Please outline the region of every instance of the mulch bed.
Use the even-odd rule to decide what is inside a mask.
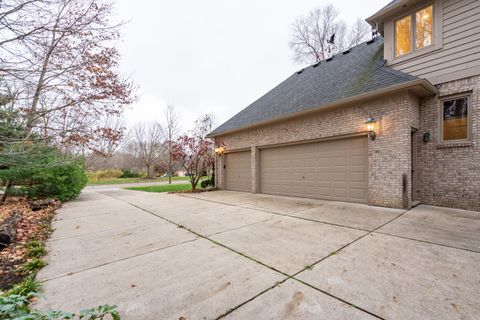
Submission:
[[[190,190],[183,190],[168,192],[169,194],[184,193],[201,193],[206,192],[217,191],[218,189],[217,187],[213,187],[213,188],[200,189]]]
[[[6,290],[15,284],[21,282],[25,276],[21,274],[17,271],[19,266],[26,262],[28,258],[26,253],[25,244],[31,240],[36,240],[45,242],[52,230],[50,226],[55,212],[61,205],[58,201],[50,202],[48,207],[35,211],[33,211],[29,202],[26,198],[14,197],[10,197],[3,206],[0,206],[0,223],[8,217],[15,211],[21,212],[22,216],[21,220],[17,224],[17,233],[13,243],[0,251],[0,290]]]

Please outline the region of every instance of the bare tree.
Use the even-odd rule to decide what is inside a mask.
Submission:
[[[344,49],[347,49],[357,45],[361,43],[366,40],[367,36],[370,34],[371,30],[371,26],[368,24],[363,20],[359,18],[357,18],[353,25],[350,26],[344,47]]]
[[[194,135],[200,137],[204,140],[208,140],[207,135],[212,132],[216,125],[216,116],[212,113],[208,113],[210,114],[205,114],[199,117],[195,122],[195,127],[193,131]],[[214,148],[212,148],[205,152],[204,156],[207,162],[214,166],[215,155]],[[206,167],[207,175],[212,176],[212,180],[214,180],[214,174],[215,170],[214,167]]]
[[[11,42],[16,42],[20,41],[44,31],[44,26],[38,23],[38,10],[45,1],[46,0],[2,0],[0,3],[0,31],[1,35],[0,42],[0,46],[4,46]]]
[[[128,150],[135,155],[144,166],[146,170],[147,178],[152,178],[152,167],[160,160],[162,153],[162,132],[159,124],[155,123],[151,123],[145,124],[139,123],[130,131],[127,147]]]
[[[180,134],[181,129],[180,120],[178,115],[175,110],[173,105],[168,105],[164,113],[165,117],[164,122],[160,127],[162,136],[164,142],[163,143],[165,152],[163,154],[162,161],[167,169],[168,172],[169,184],[171,184],[171,177],[173,173],[174,169],[173,152],[173,145]]]
[[[294,60],[298,63],[305,64],[309,64],[326,59],[336,53],[347,49],[364,41],[369,29],[368,24],[359,18],[352,26],[348,27],[339,17],[339,13],[332,4],[323,7],[314,9],[307,14],[296,19],[292,25],[292,36],[289,45],[294,54]]]
[[[98,139],[108,139],[119,142],[123,131],[113,127],[105,127],[98,119],[106,117],[120,117],[125,107],[135,100],[132,82],[122,77],[118,72],[119,54],[114,45],[119,37],[120,24],[111,22],[113,3],[108,0],[4,0],[1,5],[8,4],[9,12],[0,14],[0,69],[2,73],[2,86],[11,88],[15,95],[16,108],[23,113],[26,139],[30,137],[32,133],[62,145],[76,145],[96,150]]]
[[[108,134],[104,136],[100,135],[91,143],[95,143],[95,148],[88,148],[84,146],[74,146],[70,148],[68,145],[63,145],[63,148],[70,153],[82,155],[85,160],[85,164],[87,169],[102,167],[108,167],[108,164],[113,164],[113,157],[120,147],[117,139],[110,139]],[[124,118],[112,117],[105,117],[107,118],[98,119],[98,125],[105,128],[110,128],[114,132],[122,132],[121,138],[123,139],[123,134],[125,126]]]

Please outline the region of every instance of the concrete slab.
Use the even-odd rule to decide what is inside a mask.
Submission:
[[[60,278],[45,282],[43,286],[45,296],[34,306],[43,310],[51,308],[72,311],[89,306],[94,306],[105,303],[118,305],[122,319],[155,319],[214,319],[225,313],[229,309],[240,304],[270,287],[285,277],[273,271],[226,249],[214,244],[207,240],[201,239],[165,249]]]
[[[256,194],[254,200],[242,206],[243,207],[266,211],[273,212],[281,214],[293,214],[293,213],[310,209],[327,204],[329,202],[325,201],[312,199],[307,199],[291,197],[277,196],[272,196],[261,194],[262,195]]]
[[[55,216],[55,220],[60,220],[95,215],[101,215],[105,214],[123,212],[137,210],[131,206],[131,208],[125,207],[125,203],[102,195],[94,192],[82,192],[79,198],[72,202],[68,202],[62,205],[61,209],[57,210],[57,215]]]
[[[176,217],[172,217],[172,221],[200,234],[206,236],[212,235],[254,224],[266,221],[273,218],[274,215],[263,212],[237,207],[227,207],[226,206],[219,208],[210,208],[206,211],[196,211],[196,212]]]
[[[140,210],[136,210],[131,214],[126,214],[121,211],[115,213],[99,215],[91,215],[74,218],[53,221],[52,226],[55,230],[51,235],[51,239],[62,239],[111,230],[132,225],[146,225],[154,223],[158,223],[158,218],[151,215]]]
[[[157,215],[205,236],[233,229],[271,219],[275,215],[260,211],[209,201],[201,201],[195,198],[184,197],[174,194],[162,194],[156,195],[151,193],[137,192],[132,196],[132,194],[116,196],[143,208]]]
[[[215,191],[213,192],[208,192],[193,194],[182,194],[177,196],[192,198],[203,200],[211,201],[233,205],[244,205],[250,203],[254,201],[258,198],[258,195],[256,194],[242,192],[228,191]]]
[[[480,254],[406,239],[377,234],[372,234],[358,241],[320,263],[311,270],[307,270],[298,275],[299,279],[386,319],[476,319],[480,313],[480,271]]]
[[[357,319],[377,319],[368,314],[338,300],[309,287],[295,280],[289,280],[270,290],[234,311],[225,318],[229,320],[258,319],[267,320],[290,319],[325,319],[334,320]]]
[[[57,215],[55,217],[55,221],[70,219],[75,218],[86,217],[96,215],[100,215],[120,213],[127,214],[133,214],[139,210],[133,207],[125,207],[125,203],[123,203],[122,206],[106,205],[83,206],[79,207],[69,208],[62,208],[57,211]]]
[[[317,221],[367,230],[373,230],[393,219],[404,212],[404,210],[385,208],[353,203],[337,202],[330,201],[311,209],[297,212],[291,215],[296,217],[300,217],[312,220]]]
[[[421,205],[414,208],[398,219],[378,230],[378,232],[420,240],[480,252],[480,212],[477,212],[455,209]]]
[[[37,279],[44,280],[77,272],[112,262],[150,252],[188,241],[198,239],[195,235],[185,230],[159,220],[158,222],[146,225],[132,226],[108,231],[48,242],[47,247],[48,254],[47,261],[48,265],[38,273]]]
[[[277,217],[267,221],[216,235],[210,238],[223,244],[278,270],[291,275],[336,251],[345,245],[366,234],[364,231],[334,226],[288,217]]]

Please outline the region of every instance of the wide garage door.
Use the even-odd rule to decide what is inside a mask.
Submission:
[[[251,192],[251,154],[249,150],[244,152],[240,152],[230,153],[225,154],[225,170],[226,182],[225,180],[227,190],[240,191]]]
[[[354,202],[367,202],[367,176],[368,168],[367,137],[351,138],[312,143],[262,149],[260,154],[261,158],[260,169],[260,188],[262,193],[334,200]]]

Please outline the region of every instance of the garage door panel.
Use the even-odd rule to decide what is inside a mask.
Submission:
[[[347,177],[347,173],[345,172],[343,173],[335,173],[334,176],[334,180],[337,181],[348,181]]]
[[[359,182],[363,183],[366,182],[366,177],[365,173],[361,172],[352,172],[354,173],[350,173],[350,180],[353,184],[355,182]]]
[[[333,190],[329,187],[320,187],[318,190],[318,194],[320,197],[321,198],[327,198],[331,196],[331,190]]]
[[[335,162],[336,166],[344,166],[348,165],[349,161],[349,158],[346,156],[338,156],[338,155],[333,158],[333,159]]]
[[[366,159],[364,155],[354,155],[349,158],[350,162],[350,165],[357,165],[362,166],[366,165]]]
[[[251,192],[251,155],[249,150],[245,152],[226,153],[225,158],[225,162],[226,188],[227,190]]]
[[[344,201],[367,202],[367,172],[368,166],[367,141],[366,137],[353,138],[273,148],[260,150],[260,191],[265,193],[309,197]],[[274,167],[276,172],[271,172]]]
[[[342,188],[334,188],[334,197],[339,198],[348,198],[349,196],[349,194],[348,189]]]
[[[349,189],[363,189],[361,190],[365,189],[364,186],[365,186],[365,182],[349,182],[348,185]]]
[[[351,189],[351,194],[349,195],[353,198],[358,199],[365,199],[366,197],[366,190],[364,189]]]

